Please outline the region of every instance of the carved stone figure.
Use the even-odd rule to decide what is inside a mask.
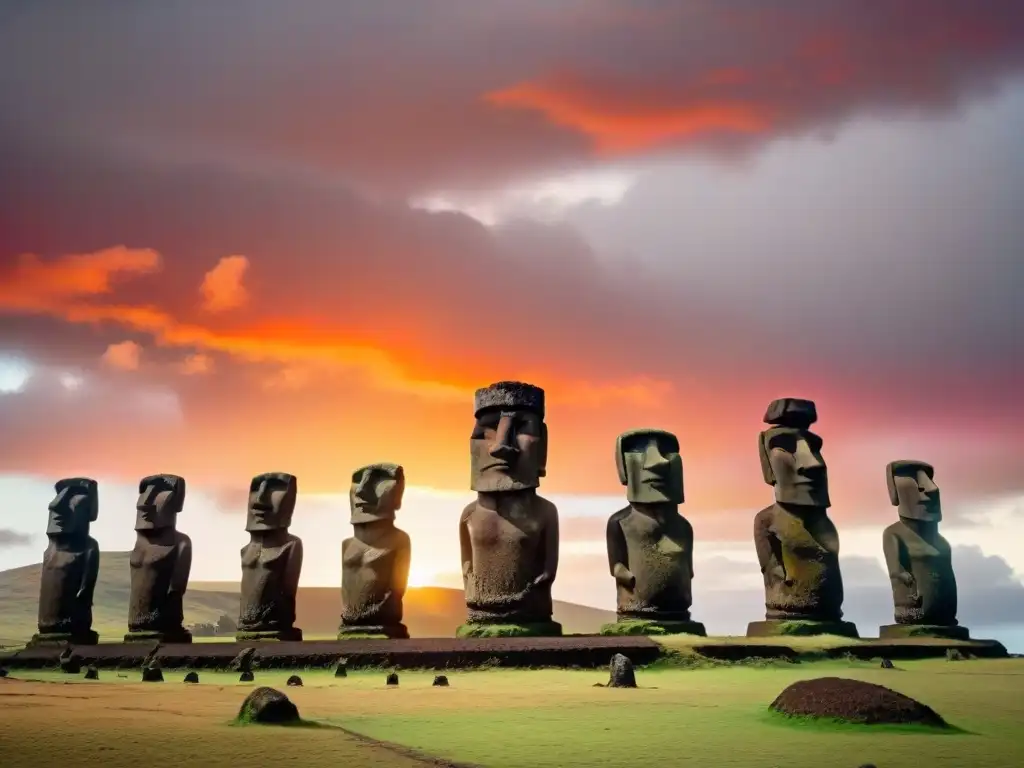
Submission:
[[[922,461],[902,460],[887,464],[886,475],[890,502],[898,508],[899,520],[886,528],[883,533],[883,549],[892,586],[895,612],[895,624],[880,627],[880,638],[928,636],[967,640],[970,636],[967,628],[957,625],[957,586],[952,564],[950,544],[940,535],[938,528],[942,518],[939,489],[934,482],[934,467]]]
[[[602,634],[644,634],[683,633],[706,635],[704,625],[690,620],[694,536],[692,526],[677,510],[684,500],[683,470],[677,436],[661,430],[646,429],[626,432],[617,438],[616,461],[620,483],[626,486],[628,506],[612,515],[607,524],[607,547],[610,571],[617,585],[617,622],[601,628]]]
[[[251,540],[241,551],[242,577],[239,621],[236,636],[237,640],[302,640],[302,631],[294,626],[296,615],[296,598],[303,555],[302,540],[289,533],[297,495],[297,478],[288,473],[265,473],[253,478],[250,488],[246,531],[250,532]]]
[[[461,557],[468,617],[467,623],[458,629],[459,636],[561,635],[561,626],[552,620],[551,590],[558,564],[558,519],[556,507],[536,493],[541,479],[546,473],[547,429],[544,420],[544,390],[528,383],[505,381],[477,390],[475,397],[475,425],[470,439],[471,459],[471,486],[478,498],[464,509],[459,522]]]
[[[89,535],[90,525],[98,517],[98,483],[88,478],[67,478],[55,483],[56,496],[49,505],[49,517],[46,533],[49,543],[43,555],[38,616],[38,634],[32,638],[31,644],[65,643],[70,642],[81,645],[96,644],[99,636],[92,629],[93,598],[99,569],[100,551],[97,542]]]
[[[821,452],[822,439],[808,429],[818,419],[813,401],[787,398],[773,401],[768,408],[763,421],[771,426],[759,434],[759,450],[764,481],[774,487],[775,503],[757,514],[754,521],[754,540],[766,593],[766,620],[748,625],[748,636],[784,634],[833,634],[858,637],[855,625],[842,620],[843,586],[839,563],[839,534],[826,512],[830,505],[826,464]]]
[[[338,638],[376,636],[394,638],[408,638],[408,631],[403,622],[403,599],[407,586],[411,555],[411,543],[408,534],[395,526],[396,511],[401,508],[405,485],[404,470],[399,464],[381,463],[362,467],[354,472],[350,489],[351,521],[355,535],[342,541],[342,612]]]
[[[161,474],[143,478],[140,482],[135,529],[137,533],[136,543],[130,557],[131,587],[129,606],[129,631],[124,641],[192,642],[191,633],[184,628],[183,599],[188,583],[192,558],[192,546],[189,537],[176,529],[177,516],[183,509],[186,486],[184,478],[174,475]]]

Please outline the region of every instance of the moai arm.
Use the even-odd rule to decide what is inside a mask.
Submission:
[[[176,595],[183,596],[186,591],[189,579],[192,561],[192,549],[191,540],[186,536],[183,535],[178,547],[178,555],[175,563],[175,567],[170,584],[169,592]]]
[[[94,592],[98,576],[100,553],[98,545],[91,537],[85,552],[85,562],[82,574],[82,580],[75,598],[86,601],[90,606],[93,600]]]
[[[908,587],[913,587],[914,583],[913,575],[906,569],[901,561],[900,552],[901,547],[899,537],[893,532],[887,529],[883,534],[883,550],[889,577],[894,582],[898,582]]]
[[[686,563],[689,573],[689,577],[691,581],[694,577],[693,557],[694,535],[692,526],[685,518],[684,521],[686,528],[686,549],[685,551]]]
[[[411,559],[411,541],[407,534],[401,532],[395,555],[392,591],[399,599],[403,598],[407,590]]]
[[[303,545],[301,539],[295,538],[292,550],[288,562],[284,581],[287,593],[292,599],[296,598],[303,559]]]
[[[754,525],[754,541],[761,572],[765,575],[767,582],[786,581],[788,575],[785,570],[781,555],[781,546],[776,536],[771,530],[771,517],[768,509],[755,516]]]
[[[628,589],[632,589],[635,584],[635,577],[628,569],[628,551],[625,537],[619,521],[619,514],[614,514],[609,519],[606,531],[607,546],[610,572],[617,582]]]
[[[559,555],[559,524],[557,510],[554,505],[546,502],[546,523],[544,531],[544,559],[542,572],[535,580],[535,584],[552,583],[556,578]]]
[[[472,571],[473,560],[472,555],[472,544],[468,524],[469,518],[476,504],[471,504],[464,509],[460,518],[459,529],[461,564],[462,574],[464,581],[468,578]]]

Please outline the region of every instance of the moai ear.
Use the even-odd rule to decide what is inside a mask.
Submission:
[[[621,485],[626,486],[628,481],[626,468],[624,458],[623,442],[627,434],[623,434],[618,436],[616,441],[615,456],[618,475]]]
[[[546,465],[548,450],[548,428],[546,422],[542,421],[540,429],[541,435],[541,439],[538,454],[538,466],[537,473],[539,478],[546,477]]]
[[[765,483],[772,486],[776,485],[776,479],[769,458],[769,453],[767,445],[767,432],[760,432],[758,439],[759,454],[763,477]]]
[[[893,506],[899,506],[899,496],[895,481],[894,469],[897,463],[898,462],[890,462],[886,467],[886,477],[887,485],[890,501]]]

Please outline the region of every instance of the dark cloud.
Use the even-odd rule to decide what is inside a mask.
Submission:
[[[0,549],[5,549],[26,546],[34,543],[34,536],[6,528],[0,528]]]
[[[642,153],[658,147],[701,147],[732,151],[757,147],[780,136],[827,131],[853,116],[889,111],[948,110],[989,89],[1021,66],[1024,14],[1017,0],[908,0],[867,4],[853,0],[778,2],[724,0],[669,3],[560,0],[552,3],[499,0],[483,6],[460,0],[344,2],[256,0],[225,14],[200,3],[92,3],[87,7],[54,2],[25,3],[0,29],[0,103],[9,123],[31,134],[46,130],[91,142],[179,158],[223,156],[243,162],[276,160],[335,172],[375,187],[404,190],[491,183],[523,174],[590,163],[596,153]]]

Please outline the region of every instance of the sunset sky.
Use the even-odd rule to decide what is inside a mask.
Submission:
[[[541,492],[560,506],[563,552],[554,597],[607,607],[615,604],[604,552],[604,520],[624,503],[613,462],[616,435],[647,425],[676,432],[682,445],[688,516],[697,533],[694,613],[735,629],[763,612],[750,520],[773,496],[761,478],[755,441],[767,402],[782,395],[815,399],[849,588],[884,589],[879,530],[895,518],[883,479],[887,461],[915,457],[935,464],[968,621],[1024,625],[1024,8],[1020,0],[488,0],[325,0],[141,3],[5,3],[0,17],[0,569],[39,561],[53,481],[72,474],[100,479],[101,511],[93,532],[105,550],[131,548],[137,478],[162,471],[186,476],[190,495],[179,524],[195,541],[194,579],[237,579],[249,478],[267,470],[297,474],[300,492],[293,530],[307,542],[303,584],[338,584],[351,470],[376,460],[401,463],[410,486],[398,523],[413,536],[413,583],[458,584],[457,516],[468,499],[472,390],[498,379],[527,380],[546,389],[551,452]],[[748,601],[733,612],[712,606],[732,590]],[[892,614],[883,602],[879,612],[850,618],[876,624]]]

